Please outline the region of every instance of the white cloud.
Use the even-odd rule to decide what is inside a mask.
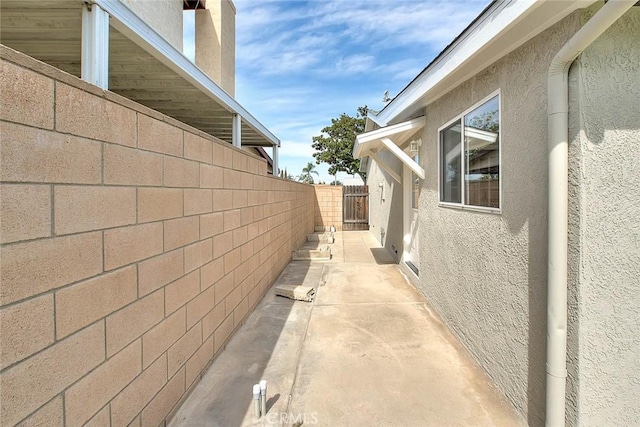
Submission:
[[[237,57],[239,66],[252,70],[259,75],[290,75],[294,73],[327,73],[327,64],[335,64],[338,72],[359,73],[368,71],[376,64],[384,63],[385,50],[406,50],[407,54],[415,55],[416,49],[423,51],[418,58],[424,63],[431,55],[433,50],[440,50],[467,25],[484,5],[487,0],[453,1],[353,1],[283,2],[278,1],[257,3],[247,0],[237,2]],[[374,71],[383,71],[382,67]]]
[[[311,146],[310,142],[303,143],[299,142],[284,140],[286,141],[282,141],[281,148],[281,154],[286,158],[302,158],[311,160],[313,158],[312,154],[315,152]]]
[[[236,25],[236,96],[241,103],[282,141],[280,153],[281,167],[297,175],[308,161],[313,161],[312,138],[341,113],[355,114],[358,106],[365,105],[375,109],[382,109],[382,93],[388,89],[393,97],[420,72],[483,8],[490,0],[445,1],[441,0],[410,1],[356,0],[291,1],[247,0],[234,0],[237,10]],[[326,165],[317,165],[323,181],[331,180]]]
[[[371,55],[359,54],[354,55],[341,58],[336,62],[336,68],[338,72],[345,73],[359,73],[371,71],[374,66],[375,62],[375,57]]]
[[[314,14],[320,18],[306,25],[306,30],[327,27],[342,28],[342,36],[358,42],[364,42],[379,46],[395,47],[404,45],[427,44],[438,47],[447,42],[460,32],[464,26],[470,22],[487,2],[483,1],[384,1],[358,1],[318,2]]]

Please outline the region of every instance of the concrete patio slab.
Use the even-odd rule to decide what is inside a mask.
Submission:
[[[500,426],[511,426],[519,424],[511,408],[491,386],[484,374],[464,357],[464,353],[429,312],[424,304],[413,303],[379,304],[349,304],[314,307],[288,412],[294,418],[316,419],[321,426]]]
[[[317,305],[337,304],[370,303],[424,302],[424,297],[408,284],[404,274],[394,265],[373,265],[369,263],[346,263],[332,263],[325,266],[317,297]]]
[[[395,264],[395,259],[390,255],[386,249],[379,247],[378,243],[375,239],[372,234],[367,231],[353,232],[343,232],[341,236],[343,240],[344,262],[360,262],[380,264]]]
[[[315,286],[318,291],[314,303],[294,301],[274,295],[273,286],[246,322],[236,333],[173,418],[170,426],[285,426],[315,425],[324,426],[511,426],[526,425],[448,331],[430,311],[423,297],[408,281],[397,265],[387,264],[393,257],[381,253],[382,249],[368,232],[338,232],[332,250],[335,254],[329,262],[291,262],[283,272],[275,284]],[[268,380],[268,414],[260,418],[254,418],[250,387],[262,379]]]

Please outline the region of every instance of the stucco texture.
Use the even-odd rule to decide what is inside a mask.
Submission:
[[[640,169],[638,158],[640,144],[640,7],[634,7],[586,50],[572,68],[570,76],[570,228],[569,289],[570,317],[568,343],[569,399],[568,424],[586,426],[619,425],[640,425],[640,411],[637,402],[640,391],[640,341],[638,337],[638,308],[640,304]],[[596,10],[591,10],[584,15],[585,20]]]
[[[419,286],[435,309],[530,425],[542,425],[544,421],[546,338],[546,280],[547,130],[547,69],[553,56],[579,26],[579,14],[573,14],[476,75],[426,107],[427,124],[423,133],[420,156],[427,175],[422,183],[420,202],[420,277]],[[499,89],[501,112],[501,172],[502,188],[501,213],[478,212],[438,206],[438,128]]]
[[[377,165],[372,159],[368,164],[367,177],[367,184],[369,188],[369,198],[370,202],[369,219],[370,231],[384,248],[398,260],[402,254],[403,246],[402,240],[403,228],[402,184],[397,182],[386,172]],[[384,150],[378,153],[379,158],[390,168],[402,177],[402,163],[388,151]]]
[[[205,10],[195,10],[195,64],[204,71],[207,75],[230,95],[235,97],[235,19],[236,11],[232,2],[228,0],[207,1]]]
[[[119,0],[126,5],[165,39],[181,52],[183,51],[183,0]]]

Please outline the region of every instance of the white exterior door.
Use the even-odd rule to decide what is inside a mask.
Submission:
[[[414,173],[405,165],[403,169],[403,211],[404,215],[403,238],[404,245],[403,260],[412,271],[417,275],[419,274],[419,225],[418,204],[420,188],[420,184],[418,176]],[[414,156],[414,160],[418,163],[418,156]]]

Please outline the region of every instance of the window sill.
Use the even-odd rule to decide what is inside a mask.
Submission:
[[[501,208],[494,208],[474,206],[442,202],[439,202],[438,205],[440,207],[453,209],[460,210],[477,212],[482,213],[487,213],[497,215],[501,215],[502,213]]]

